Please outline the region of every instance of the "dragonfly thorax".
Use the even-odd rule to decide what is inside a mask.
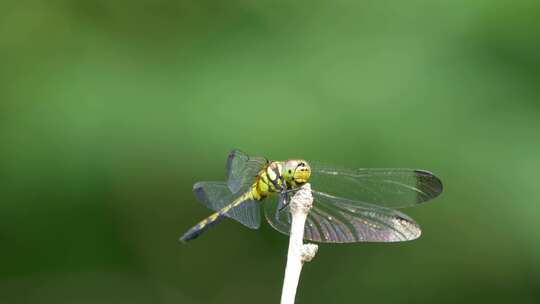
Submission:
[[[288,160],[286,161],[272,161],[259,173],[256,184],[257,194],[256,196],[264,197],[269,195],[269,194],[297,188],[307,182],[311,174],[311,169],[308,163],[304,160]]]

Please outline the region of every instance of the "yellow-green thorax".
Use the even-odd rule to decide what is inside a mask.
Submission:
[[[259,200],[273,193],[278,193],[287,190],[296,189],[308,181],[311,174],[311,169],[308,163],[304,160],[296,159],[291,160],[283,161],[273,161],[260,170],[251,188],[251,194],[255,200]]]

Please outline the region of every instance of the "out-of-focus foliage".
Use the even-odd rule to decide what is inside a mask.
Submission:
[[[287,238],[265,225],[255,232],[228,219],[189,245],[177,244],[179,235],[209,213],[191,194],[191,185],[198,180],[222,180],[227,151],[234,147],[275,159],[300,157],[353,167],[412,167],[433,170],[444,180],[445,193],[433,203],[405,211],[422,225],[423,235],[418,241],[396,244],[322,245],[316,259],[304,268],[298,294],[298,303],[537,303],[540,299],[540,198],[538,174],[540,167],[540,4],[536,1],[124,1],[5,1],[0,4],[0,268],[0,291],[2,303],[278,303],[284,269]]]

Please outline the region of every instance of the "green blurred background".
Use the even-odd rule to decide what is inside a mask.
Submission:
[[[303,269],[297,303],[534,303],[540,302],[540,196],[537,174],[540,167],[540,5],[538,1],[246,1],[97,1],[1,1],[0,10],[0,300],[9,303],[279,303],[288,239],[265,225],[256,232],[228,219],[192,243],[181,245],[176,240],[188,228],[210,213],[191,195],[192,184],[199,180],[223,180],[226,155],[232,147],[274,159],[298,157],[353,167],[411,167],[432,170],[442,178],[446,191],[433,203],[404,211],[420,222],[424,233],[418,241],[394,244],[321,245],[317,258]]]

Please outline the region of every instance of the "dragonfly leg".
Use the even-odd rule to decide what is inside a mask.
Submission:
[[[290,189],[286,190],[284,190],[280,193],[290,194],[288,193],[294,193],[298,191],[300,189]]]
[[[279,213],[288,206],[288,195],[285,193],[281,193],[278,201],[278,205],[276,209],[275,217],[279,222]]]

